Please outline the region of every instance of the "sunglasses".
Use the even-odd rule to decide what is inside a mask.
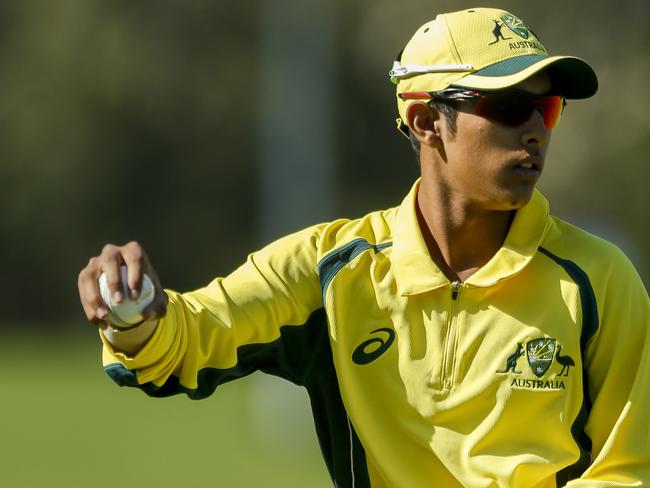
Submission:
[[[536,96],[522,90],[513,90],[489,92],[484,92],[456,89],[450,89],[436,92],[406,92],[398,95],[403,100],[438,100],[444,102],[459,103],[470,103],[473,107],[473,112],[477,115],[510,127],[517,127],[527,122],[535,111],[539,111],[542,115],[546,129],[550,130],[556,127],[566,104],[565,98],[561,96]]]

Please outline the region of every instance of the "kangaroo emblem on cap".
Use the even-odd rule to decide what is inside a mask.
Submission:
[[[492,33],[495,37],[495,41],[488,43],[488,45],[494,44],[500,41],[501,40],[507,40],[512,38],[505,38],[502,32],[501,33],[503,26],[504,28],[504,23],[503,23],[498,20],[494,20],[495,25],[493,30]]]

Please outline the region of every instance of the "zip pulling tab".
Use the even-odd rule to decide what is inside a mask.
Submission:
[[[462,286],[462,282],[457,280],[451,283],[452,295],[452,300],[456,300]]]

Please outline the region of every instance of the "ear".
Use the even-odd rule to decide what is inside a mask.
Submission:
[[[436,109],[432,108],[427,104],[423,102],[414,102],[407,108],[407,117],[409,129],[422,144],[437,147],[442,144],[441,133],[441,115]]]

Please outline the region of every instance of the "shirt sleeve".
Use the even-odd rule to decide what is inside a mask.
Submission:
[[[572,488],[625,487],[650,485],[650,424],[647,419],[650,408],[650,302],[643,284],[631,263],[621,253],[610,263],[609,276],[605,284],[595,290],[599,309],[599,329],[592,342],[588,345],[586,359],[587,378],[592,403],[585,429],[592,443],[592,463],[580,478],[569,482],[566,486]]]
[[[245,263],[227,277],[214,279],[207,287],[183,294],[166,289],[169,299],[168,311],[145,346],[134,357],[119,352],[103,337],[103,365],[110,377],[120,385],[138,387],[153,396],[167,396],[183,392],[195,400],[210,395],[219,384],[249,374],[258,369],[280,376],[300,385],[303,370],[309,365],[309,341],[323,325],[322,302],[317,266],[318,240],[323,225],[309,228],[276,241],[260,251],[249,255]]]

